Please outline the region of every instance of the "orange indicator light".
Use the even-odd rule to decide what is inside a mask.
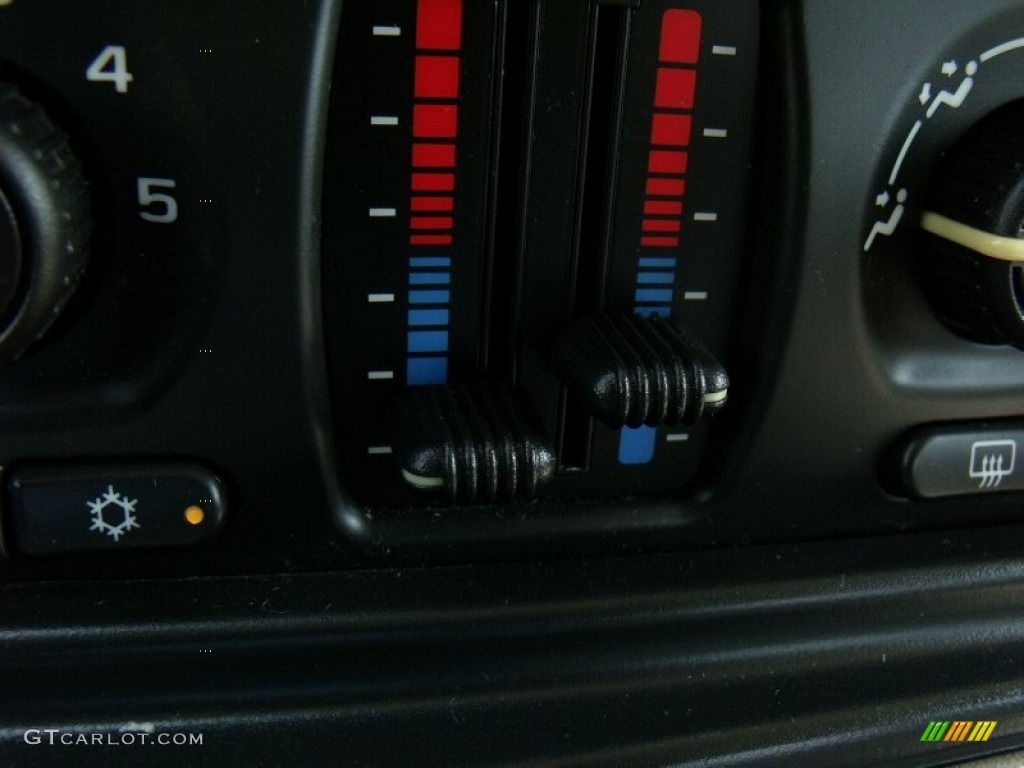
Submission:
[[[205,518],[205,512],[200,506],[193,505],[186,508],[184,515],[186,522],[193,526],[201,524]]]

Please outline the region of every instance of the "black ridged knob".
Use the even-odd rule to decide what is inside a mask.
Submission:
[[[674,319],[623,314],[588,316],[573,323],[556,338],[552,350],[552,366],[569,391],[579,399],[593,416],[611,427],[691,424],[720,410],[726,402],[729,382],[725,369],[709,351]]]
[[[392,410],[393,451],[406,481],[419,490],[443,493],[451,503],[470,504],[529,499],[553,476],[555,464],[553,454],[534,425],[528,408],[501,385],[475,384],[455,388],[437,387],[414,388],[404,393]]]
[[[69,147],[66,135],[53,124],[41,107],[28,99],[11,84],[0,82],[0,359],[13,360],[46,331],[74,291],[86,266],[92,223],[88,186],[79,162]]]
[[[943,158],[935,178],[922,224],[927,237],[921,261],[926,291],[938,316],[955,332],[982,343],[1008,343],[1024,349],[1024,242],[1021,238],[1024,225],[1024,102],[1017,102],[993,112],[973,127]]]

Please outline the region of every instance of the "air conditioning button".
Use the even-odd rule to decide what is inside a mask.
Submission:
[[[105,465],[33,464],[21,466],[10,475],[6,490],[6,526],[18,551],[33,554],[94,550],[118,550],[152,547],[195,545],[212,539],[222,525],[225,512],[225,490],[217,476],[201,464],[177,463]]]

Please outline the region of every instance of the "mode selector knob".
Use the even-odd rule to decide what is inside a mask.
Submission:
[[[984,117],[942,158],[933,183],[928,208],[921,220],[927,239],[922,261],[926,290],[937,314],[951,329],[968,338],[985,343],[1007,343],[1024,349],[1024,102],[1015,102]]]
[[[88,185],[64,132],[54,125],[42,108],[10,84],[0,81],[0,360],[15,359],[48,329],[76,288],[87,261],[92,222]]]

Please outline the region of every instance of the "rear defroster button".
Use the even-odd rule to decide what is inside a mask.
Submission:
[[[986,424],[953,424],[928,426],[915,430],[899,441],[887,459],[884,472],[887,483],[896,493],[921,498],[930,498],[1024,490],[1024,470],[1022,466],[1024,443],[1024,423],[1018,422]]]
[[[7,529],[10,533],[16,550],[30,554],[190,545],[210,540],[222,525],[225,511],[225,495],[222,483],[209,469],[194,463],[177,462],[146,464],[24,464],[9,474],[6,490]]]

